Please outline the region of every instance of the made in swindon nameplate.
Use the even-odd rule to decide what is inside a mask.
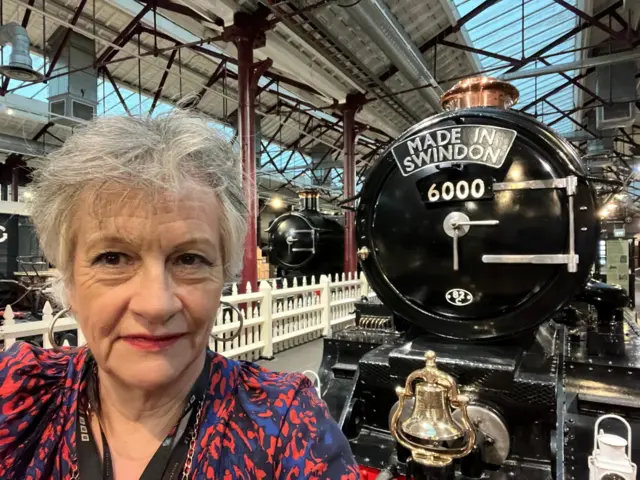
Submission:
[[[474,163],[499,168],[503,165],[517,135],[516,131],[500,127],[485,125],[461,125],[443,127],[416,135],[405,140],[392,148],[392,153],[400,170],[405,177],[432,165],[449,165],[463,163]]]

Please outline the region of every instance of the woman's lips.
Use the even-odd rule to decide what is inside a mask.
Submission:
[[[177,334],[173,335],[152,336],[142,335],[123,336],[122,338],[125,342],[136,349],[148,351],[160,351],[169,348],[185,335],[183,334]]]

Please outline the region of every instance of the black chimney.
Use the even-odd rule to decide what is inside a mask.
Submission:
[[[299,197],[299,206],[300,210],[313,211],[319,211],[319,191],[315,189],[310,188],[302,190],[298,193]]]

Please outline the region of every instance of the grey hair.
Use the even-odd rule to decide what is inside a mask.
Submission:
[[[30,208],[32,221],[45,257],[59,270],[62,287],[68,286],[71,279],[74,244],[72,225],[81,195],[99,190],[108,184],[121,186],[127,191],[137,188],[154,195],[167,192],[176,193],[192,188],[203,188],[215,194],[220,204],[222,212],[221,234],[225,281],[234,281],[242,266],[247,210],[243,192],[241,164],[237,153],[228,141],[210,124],[211,120],[192,112],[176,108],[170,112],[153,118],[149,117],[117,116],[96,118],[69,137],[62,147],[46,157],[34,161],[33,181],[30,187],[32,195]],[[61,288],[53,288],[58,301],[65,305]]]

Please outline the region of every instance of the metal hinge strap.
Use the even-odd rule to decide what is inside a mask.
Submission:
[[[496,183],[492,186],[494,191],[520,190],[537,189],[566,189],[566,193],[568,197],[569,221],[569,254],[542,254],[520,255],[484,255],[482,258],[483,263],[517,263],[540,264],[567,264],[567,268],[569,272],[577,272],[579,260],[579,256],[575,254],[575,227],[574,198],[577,187],[577,176],[569,176],[565,178],[548,180],[537,180],[518,182],[508,182]]]

